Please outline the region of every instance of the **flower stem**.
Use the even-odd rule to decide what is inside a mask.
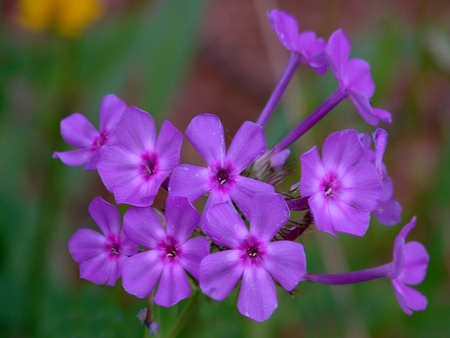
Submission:
[[[358,283],[381,278],[387,278],[392,270],[391,263],[377,267],[363,270],[340,274],[306,274],[303,281],[309,281],[317,283],[326,284],[337,285]]]
[[[193,293],[189,299],[189,300],[178,319],[167,338],[175,338],[186,322],[192,313],[198,303],[198,299],[200,294],[200,289],[196,288]]]
[[[295,128],[287,135],[276,145],[275,145],[271,151],[273,155],[284,149],[290,145],[299,138],[307,131],[326,115],[338,104],[347,97],[339,88],[308,116]]]
[[[287,64],[278,82],[267,103],[256,123],[262,126],[266,124],[272,114],[274,110],[281,98],[287,86],[294,74],[296,69],[301,61],[301,54],[292,51]]]

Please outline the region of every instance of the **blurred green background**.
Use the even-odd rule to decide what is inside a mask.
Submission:
[[[404,207],[402,223],[394,227],[383,227],[374,220],[366,236],[362,238],[340,235],[337,240],[328,235],[310,231],[301,237],[307,254],[309,272],[335,272],[360,269],[387,263],[391,259],[393,240],[402,226],[417,214],[418,225],[408,237],[425,245],[431,257],[427,278],[416,288],[428,297],[428,310],[408,316],[398,307],[389,280],[374,281],[352,286],[331,287],[306,283],[300,284],[294,297],[279,289],[279,307],[267,322],[256,323],[240,315],[236,308],[236,292],[220,304],[200,295],[201,302],[179,336],[197,337],[446,337],[450,335],[450,226],[450,132],[450,1],[366,1],[346,0],[332,1],[218,1],[33,0],[1,0],[0,15],[0,337],[143,337],[144,328],[135,316],[147,303],[127,294],[118,283],[115,288],[97,286],[78,278],[78,267],[67,251],[67,240],[80,227],[96,227],[87,210],[90,200],[99,195],[113,202],[96,173],[66,166],[51,158],[53,151],[70,149],[60,137],[59,122],[74,111],[84,114],[97,126],[100,101],[105,94],[114,93],[126,101],[151,113],[159,125],[168,118],[183,132],[193,116],[206,112],[220,115],[230,139],[244,120],[256,121],[289,55],[277,41],[264,12],[275,7],[293,14],[299,21],[300,29],[313,30],[327,39],[335,29],[343,28],[352,41],[352,56],[370,61],[377,91],[372,99],[373,105],[391,110],[393,125],[382,125],[390,134],[385,160],[395,185],[395,196]],[[321,78],[305,67],[301,67],[267,128],[268,143],[272,145],[335,90],[336,84],[330,73]],[[297,173],[290,183],[298,179],[298,157],[315,144],[321,145],[328,133],[352,127],[362,132],[372,132],[349,103],[343,103],[294,145],[291,158]],[[172,309],[158,309],[155,314],[163,329],[160,336],[165,337],[187,301],[183,301]],[[186,143],[183,147],[182,162],[197,163],[201,158]]]

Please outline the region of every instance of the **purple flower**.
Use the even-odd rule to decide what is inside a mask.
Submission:
[[[148,296],[156,286],[159,280],[158,289],[154,298],[155,303],[162,306],[169,307],[190,296],[190,288],[188,279],[184,270],[188,271],[195,279],[199,279],[199,266],[202,259],[209,254],[209,243],[203,238],[198,237],[188,240],[199,221],[201,217],[185,197],[168,197],[166,204],[166,211],[165,228],[162,224],[159,215],[150,207],[145,208],[131,207],[124,216],[124,231],[129,238],[138,244],[151,249],[131,257],[123,267],[123,287],[127,292],[140,298]]]
[[[53,157],[55,159],[59,158],[65,164],[71,166],[78,166],[86,163],[85,170],[95,170],[99,160],[106,150],[108,146],[114,143],[114,139],[112,133],[116,124],[127,107],[125,103],[114,95],[108,95],[103,98],[100,110],[100,131],[97,131],[93,125],[82,114],[76,113],[69,116],[61,121],[61,133],[64,140],[71,145],[81,149],[71,151],[61,152],[54,152]]]
[[[256,192],[273,193],[273,187],[265,183],[239,175],[240,173],[258,157],[263,154],[266,148],[266,143],[263,130],[261,126],[248,121],[243,124],[236,134],[226,154],[223,127],[218,117],[214,115],[203,114],[194,118],[189,125],[185,134],[194,147],[203,157],[208,165],[208,168],[185,164],[180,165],[173,170],[169,185],[169,191],[170,195],[187,197],[193,202],[208,192],[210,192],[206,207],[221,202],[233,200],[245,215],[248,215],[251,207],[251,198]]]
[[[351,101],[363,119],[368,123],[372,125],[377,125],[380,120],[391,123],[391,114],[384,110],[376,108],[372,108],[369,100],[372,96],[375,90],[375,86],[371,77],[369,64],[365,61],[360,59],[348,59],[351,47],[349,40],[342,30],[338,30],[331,35],[326,50],[326,55],[331,69],[338,81],[340,89]]]
[[[129,107],[125,112],[116,127],[115,135],[118,141],[115,145],[111,146],[98,164],[98,171],[107,189],[113,193],[117,203],[126,203],[136,206],[148,206],[152,204],[160,186],[179,162],[182,139],[182,135],[170,122],[165,121],[157,138],[154,120],[149,114],[135,107]]]
[[[421,243],[415,242],[409,242],[405,244],[405,239],[409,232],[416,224],[416,217],[413,217],[410,223],[406,225],[395,239],[393,256],[392,269],[390,276],[394,290],[395,295],[400,306],[406,314],[411,315],[413,310],[415,311],[424,310],[427,305],[427,301],[426,297],[416,290],[406,285],[416,285],[422,282],[426,274],[429,258],[425,248]]]
[[[250,218],[250,231],[230,203],[225,202],[212,206],[206,213],[204,231],[214,243],[230,248],[230,250],[222,251],[206,256],[202,261],[200,267],[200,287],[205,294],[216,300],[223,300],[235,286],[238,280],[242,278],[238,302],[238,308],[240,313],[256,321],[263,321],[269,318],[277,306],[277,299],[274,279],[284,288],[288,291],[292,290],[306,273],[306,260],[302,244],[289,241],[271,241],[274,236],[289,218],[289,210],[282,196],[277,194],[257,194],[253,197]]]
[[[374,209],[382,191],[380,179],[373,165],[363,159],[365,152],[363,147],[355,130],[347,130],[331,134],[324,142],[321,161],[316,146],[301,156],[302,170],[302,176],[300,184],[301,196],[310,196],[308,201],[314,217],[315,222],[319,230],[328,232],[335,235],[334,231],[342,232],[360,236],[364,235],[369,225],[370,213]]]
[[[314,32],[307,31],[299,33],[297,22],[294,17],[284,12],[275,9],[267,13],[269,21],[279,40],[287,50],[302,55],[301,62],[309,66],[320,75],[325,74],[327,69],[328,62],[325,56],[326,40],[319,38],[317,38]]]
[[[69,250],[74,260],[80,264],[80,277],[88,280],[96,284],[105,284],[113,287],[117,279],[121,276],[123,263],[127,260],[128,256],[132,256],[138,252],[138,246],[129,240],[120,229],[120,214],[116,208],[99,197],[96,197],[91,203],[89,207],[89,211],[93,219],[97,223],[103,234],[93,230],[85,228],[79,229],[71,238],[68,243]]]

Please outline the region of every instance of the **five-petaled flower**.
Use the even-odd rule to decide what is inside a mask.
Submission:
[[[194,118],[189,125],[185,134],[194,147],[203,157],[208,165],[208,168],[185,164],[181,164],[174,169],[169,184],[169,194],[175,196],[187,196],[192,203],[207,192],[211,192],[207,202],[206,209],[217,203],[233,200],[245,215],[249,214],[251,207],[251,198],[257,192],[271,193],[275,190],[272,185],[240,175],[242,171],[264,153],[266,147],[266,143],[262,127],[252,122],[245,122],[237,132],[226,154],[223,126],[216,115],[203,114]]]
[[[88,121],[84,115],[77,113],[71,115],[61,121],[61,133],[64,140],[71,145],[81,149],[62,152],[54,152],[53,157],[55,159],[59,158],[64,164],[71,166],[78,166],[86,163],[85,170],[93,170],[97,169],[98,162],[105,152],[108,146],[113,144],[115,141],[113,132],[116,125],[123,113],[127,107],[125,103],[114,95],[111,94],[104,97],[100,108],[100,131],[97,131],[93,125]]]
[[[164,121],[157,139],[154,120],[149,114],[135,107],[129,107],[124,113],[116,128],[115,134],[118,142],[108,149],[98,165],[98,171],[107,189],[113,193],[117,203],[125,203],[136,206],[150,206],[162,183],[169,175],[174,167],[179,163],[182,135],[169,121]]]
[[[392,271],[389,276],[392,282],[395,295],[400,306],[406,314],[411,315],[413,311],[424,310],[427,305],[427,299],[418,291],[406,285],[416,285],[422,282],[425,277],[428,265],[429,257],[425,247],[420,243],[413,241],[405,244],[406,237],[410,231],[416,224],[416,217],[413,217],[409,223],[405,225],[396,238],[394,243],[394,247],[392,267]]]
[[[289,241],[271,241],[275,235],[289,218],[289,210],[282,196],[278,194],[255,194],[252,200],[252,208],[249,216],[250,232],[244,222],[229,202],[220,203],[213,206],[206,212],[206,218],[203,226],[205,232],[214,243],[230,248],[230,250],[222,251],[206,256],[202,261],[200,267],[200,287],[205,294],[216,300],[223,300],[235,286],[238,280],[242,278],[238,302],[238,309],[240,313],[256,321],[263,321],[269,318],[277,306],[277,299],[274,279],[284,288],[288,291],[292,290],[306,273],[306,260],[302,244]]]
[[[88,280],[96,284],[105,284],[113,287],[117,279],[121,276],[123,263],[131,256],[138,253],[138,245],[128,239],[120,228],[120,214],[116,208],[99,197],[96,197],[91,203],[89,207],[89,212],[103,233],[103,234],[93,230],[85,228],[79,229],[71,238],[68,244],[70,253],[75,261],[80,264],[80,277]]]
[[[133,242],[151,249],[129,258],[123,268],[123,287],[127,292],[140,298],[148,296],[160,281],[154,299],[155,303],[162,306],[169,307],[190,296],[190,288],[188,279],[185,272],[186,269],[195,279],[199,279],[199,268],[201,260],[209,253],[209,243],[204,238],[198,237],[187,240],[198,224],[200,219],[199,214],[185,197],[168,197],[166,204],[165,223],[165,228],[160,218],[151,207],[142,208],[132,207],[127,211],[124,217],[124,232]]]
[[[370,213],[374,209],[382,191],[381,183],[374,166],[369,161],[364,161],[365,151],[355,130],[347,130],[331,134],[324,142],[321,161],[316,146],[301,156],[302,174],[300,185],[301,196],[310,196],[308,202],[319,230],[328,232],[334,235],[334,231],[342,232],[360,236],[364,235],[369,225]]]

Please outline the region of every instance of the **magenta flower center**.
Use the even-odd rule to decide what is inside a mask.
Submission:
[[[167,246],[166,249],[166,253],[168,258],[172,258],[177,256],[177,251],[175,247],[173,246]]]
[[[141,172],[148,178],[155,174],[157,170],[157,158],[155,154],[149,154],[147,153],[143,155],[142,156]]]
[[[96,150],[100,148],[104,145],[105,145],[108,139],[108,132],[106,131],[104,131],[100,133],[98,137],[95,138],[92,144],[92,150]]]
[[[118,243],[114,242],[112,243],[111,244],[110,252],[115,255],[118,255],[119,254],[119,250],[120,248]]]
[[[248,257],[253,258],[257,257],[258,255],[258,248],[252,246],[247,248],[247,253]]]
[[[217,173],[217,179],[220,185],[222,185],[226,183],[229,177],[228,172],[226,169],[220,169]]]

